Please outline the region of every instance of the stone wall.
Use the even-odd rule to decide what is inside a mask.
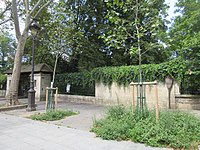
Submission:
[[[10,87],[12,75],[7,75],[7,79],[6,88],[6,95],[7,95]]]
[[[95,87],[95,97],[91,96],[65,95],[67,94],[58,94],[58,101],[78,102],[79,103],[89,103],[96,104],[111,105],[122,104],[127,106],[131,106],[133,103],[133,96],[134,98],[134,103],[136,106],[137,94],[137,87],[135,86],[128,86],[126,87],[117,85],[117,83],[113,83],[111,86],[107,86],[102,83],[97,83]],[[200,96],[190,95],[180,95],[179,91],[179,87],[177,83],[174,83],[171,89],[170,95],[171,103],[171,108],[176,109],[187,109],[200,110]],[[158,102],[159,108],[169,108],[169,97],[168,90],[165,83],[159,82],[157,83],[158,95]],[[155,92],[155,85],[146,85],[146,100],[148,108],[155,108],[156,95]]]
[[[63,100],[71,102],[90,103],[96,104],[111,105],[122,104],[127,106],[131,106],[133,103],[133,96],[134,94],[134,99],[135,103],[134,103],[136,106],[137,94],[137,89],[135,85],[133,91],[133,86],[128,86],[126,87],[122,86],[118,86],[117,83],[113,83],[110,87],[105,85],[102,83],[97,83],[95,86],[95,97],[91,96],[83,96],[71,95],[59,94],[58,96],[58,100]],[[168,90],[165,84],[160,82],[158,84],[157,82],[158,94],[158,103],[160,108],[168,108],[168,99],[169,101],[168,94]],[[155,86],[153,85],[146,85],[146,101],[149,108],[155,108],[156,95],[155,92]],[[179,88],[177,84],[175,83],[172,87],[170,96],[172,108],[176,108],[175,97],[176,94],[179,94]]]
[[[96,99],[95,97],[91,96],[85,96],[73,95],[59,94],[58,95],[58,101],[62,101],[73,102],[82,103],[86,103],[97,104]]]
[[[102,83],[96,83],[95,88],[95,97],[100,100],[101,100],[103,104],[109,105],[118,104],[130,105],[131,103],[132,98],[131,97],[131,88],[129,87],[119,86],[115,83],[113,83],[110,87],[105,85]]]
[[[188,109],[192,110],[190,109],[196,110],[200,110],[200,95],[176,95],[175,97],[176,101],[176,105],[178,109]]]
[[[40,73],[38,74],[34,74],[35,83],[35,87],[34,87],[36,92],[36,96],[35,94],[36,101],[45,101],[45,97],[46,95],[45,93],[46,87],[50,87],[51,83],[51,75],[49,74]]]
[[[106,86],[102,83],[97,83],[95,89],[95,96],[98,100],[103,102],[103,104],[117,104],[132,105],[133,103],[133,94],[134,96],[134,103],[136,106],[137,96],[137,88],[135,85],[133,91],[133,86],[128,86],[126,87],[122,86],[118,86],[117,83],[113,83],[110,87],[108,86]],[[167,108],[169,107],[169,103],[168,90],[165,84],[161,82],[159,82],[157,83],[158,93],[158,104],[160,108]],[[155,85],[146,85],[146,89],[145,87],[146,93],[146,98],[147,106],[150,108],[154,108],[155,106],[156,95],[155,92]],[[171,104],[171,108],[176,108],[175,97],[175,95],[179,94],[179,87],[177,83],[174,83],[171,90],[170,94]]]

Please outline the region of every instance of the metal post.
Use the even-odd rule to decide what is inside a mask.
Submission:
[[[33,36],[32,51],[32,59],[31,64],[32,68],[31,75],[30,84],[30,88],[28,92],[28,106],[26,110],[29,111],[34,111],[36,110],[35,101],[35,97],[34,82],[34,58],[35,60],[34,55],[35,55],[34,52],[35,36]]]
[[[132,110],[134,113],[135,107],[135,101],[134,88],[134,84],[133,87],[133,92],[132,105]]]
[[[155,102],[156,116],[156,122],[158,122],[159,117],[158,104],[158,89],[157,84],[158,84],[156,80],[155,89],[155,96],[156,102]]]

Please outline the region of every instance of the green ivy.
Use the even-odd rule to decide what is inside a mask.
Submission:
[[[83,87],[92,85],[94,83],[94,79],[92,77],[91,72],[88,72],[84,71],[86,72],[70,73],[60,74],[56,75],[56,83],[55,83],[58,88],[60,87],[63,88],[61,87],[66,87],[67,84],[69,84],[77,86],[83,86]]]
[[[6,80],[7,76],[3,74],[0,73],[0,84],[2,84],[6,82]]]
[[[96,68],[89,72],[68,73],[62,74],[57,74],[56,79],[57,85],[62,86],[62,85],[71,84],[81,86],[87,86],[92,84],[95,82],[101,82],[106,85],[110,85],[114,82],[118,83],[120,85],[124,85],[126,86],[130,84],[130,82],[138,82],[139,66],[121,66],[119,67],[106,67]],[[143,81],[154,81],[156,80],[163,81],[165,76],[170,75],[178,82],[181,82],[182,78],[183,78],[184,74],[187,74],[188,67],[188,62],[186,61],[182,61],[182,60],[178,58],[171,61],[159,64],[148,64],[142,65],[142,71]],[[196,74],[200,75],[200,73],[196,72],[193,74],[198,73]]]

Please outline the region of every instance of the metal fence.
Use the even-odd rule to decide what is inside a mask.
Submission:
[[[2,83],[0,83],[0,90],[6,90],[6,82]]]
[[[58,93],[61,94],[77,95],[90,96],[95,96],[95,83],[93,83],[93,84],[89,86],[89,85],[84,86],[78,85],[72,85],[74,84],[69,85],[59,84],[58,89]]]
[[[189,94],[196,95],[200,95],[200,74],[192,74],[190,75],[184,75],[184,77],[182,79],[180,87],[180,93],[183,94]]]

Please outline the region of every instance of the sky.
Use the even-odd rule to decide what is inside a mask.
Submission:
[[[175,9],[175,5],[177,1],[178,0],[165,0],[165,3],[169,5],[170,7],[167,11],[169,16],[166,18],[169,20],[171,20],[174,16],[179,15],[177,14],[175,15],[174,12],[176,8]]]

